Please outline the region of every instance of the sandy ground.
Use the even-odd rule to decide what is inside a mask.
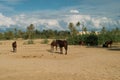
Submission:
[[[57,53],[59,52],[51,53],[50,50],[50,45],[48,44],[40,44],[41,40],[35,40],[35,44],[29,45],[22,45],[26,42],[22,40],[18,40],[17,42],[18,44],[18,48],[16,53],[13,53],[12,50],[11,43],[14,41],[10,40],[12,41],[0,41],[0,80],[120,80],[120,50],[116,50],[113,48],[111,49],[107,48],[103,48],[99,47],[99,48],[94,47],[78,46],[73,46],[71,45],[69,46],[68,55],[60,54]]]

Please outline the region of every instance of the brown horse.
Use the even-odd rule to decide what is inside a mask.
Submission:
[[[110,46],[111,48],[113,41],[112,40],[110,41],[106,41],[103,45],[103,47],[109,47]]]
[[[60,49],[60,53],[63,54],[63,46],[66,51],[65,54],[67,55],[68,44],[66,40],[53,40],[51,43],[51,47],[52,51],[54,51],[54,47],[55,45],[57,51],[57,47],[58,45]]]
[[[54,48],[55,46],[57,51],[57,45],[56,40],[53,40],[51,43],[51,50],[53,53],[54,50]]]
[[[17,44],[15,40],[12,44],[13,52],[16,52]]]
[[[84,45],[84,41],[79,41],[79,45],[82,46]]]

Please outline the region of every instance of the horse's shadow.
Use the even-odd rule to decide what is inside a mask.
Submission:
[[[111,48],[107,50],[116,51],[120,51],[120,48]]]
[[[57,51],[53,51],[49,49],[46,50],[51,53],[61,54],[61,53]]]
[[[113,47],[108,48],[108,50],[115,51],[120,51],[120,47],[116,46],[111,46]]]

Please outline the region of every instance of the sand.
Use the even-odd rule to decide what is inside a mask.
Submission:
[[[11,44],[13,41],[14,40],[10,40],[8,41],[0,41],[0,80],[120,80],[120,50],[115,50],[114,48],[110,48],[92,47],[81,46],[75,45],[77,46],[71,45],[69,45],[68,51],[68,55],[61,54],[57,53],[59,52],[59,49],[53,53],[50,52],[50,44],[41,44],[41,40],[34,40],[35,44],[25,45],[24,43],[27,41],[23,40],[17,40],[18,47],[16,53],[13,53],[12,50]]]

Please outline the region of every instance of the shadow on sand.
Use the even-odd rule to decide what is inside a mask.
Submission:
[[[86,46],[86,48],[101,48],[113,51],[120,51],[120,47],[116,46],[108,47],[96,46]]]
[[[116,51],[120,51],[120,48],[118,47],[113,47],[115,48],[110,48],[107,50]]]
[[[47,51],[51,53],[62,54],[60,52],[56,51],[52,52],[49,48]]]

